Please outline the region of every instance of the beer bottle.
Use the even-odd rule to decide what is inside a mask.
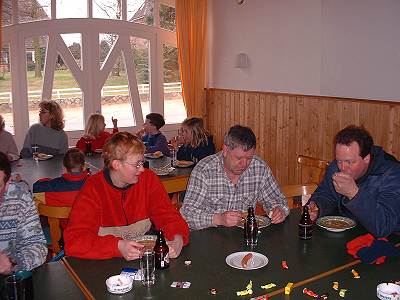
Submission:
[[[307,205],[306,205],[304,206],[303,207],[302,214],[300,219],[298,227],[299,229],[299,238],[304,239],[309,239],[312,237],[313,227],[313,223],[310,217],[309,210]]]
[[[248,208],[248,213],[247,217],[245,221],[244,232],[244,237],[246,245],[249,246],[253,247],[257,245],[258,231],[258,227],[255,215],[254,214],[254,210],[253,206]]]
[[[158,269],[165,269],[169,267],[169,248],[164,237],[163,231],[160,229],[157,234],[157,237],[156,242],[154,247],[155,259],[155,267]]]

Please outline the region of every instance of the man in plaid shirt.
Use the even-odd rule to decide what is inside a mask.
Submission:
[[[191,229],[200,229],[215,226],[235,226],[241,218],[242,214],[250,206],[255,206],[256,202],[260,202],[268,213],[273,224],[283,222],[289,212],[287,201],[281,192],[277,183],[268,165],[258,157],[254,155],[256,146],[256,137],[250,128],[237,125],[230,128],[224,139],[224,144],[221,152],[207,157],[201,160],[192,171],[181,212]]]

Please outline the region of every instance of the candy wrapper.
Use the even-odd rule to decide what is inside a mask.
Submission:
[[[311,297],[315,298],[319,298],[319,295],[312,291],[306,288],[304,288],[303,291],[303,293]]]
[[[275,285],[277,284],[271,283],[264,285],[261,286],[261,289],[270,289],[277,286]]]
[[[283,269],[288,269],[287,261],[285,260],[283,260],[281,264]]]
[[[293,283],[291,282],[289,282],[285,287],[285,294],[288,295],[291,293],[293,287]]]
[[[355,279],[359,279],[360,277],[359,273],[354,269],[351,270],[351,271]]]
[[[339,282],[335,282],[337,281],[333,282],[333,287],[331,287],[335,290],[338,290],[339,286]]]
[[[185,289],[190,287],[191,283],[189,282],[172,282],[172,284],[170,286],[174,288],[183,288]]]
[[[253,294],[252,287],[252,281],[248,281],[250,282],[248,283],[245,290],[239,291],[236,292],[237,296],[253,295],[251,294]]]
[[[340,289],[339,294],[339,296],[343,298],[344,296],[345,298],[345,294],[347,290],[347,289]]]

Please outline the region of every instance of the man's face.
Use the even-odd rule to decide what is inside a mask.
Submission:
[[[222,153],[224,161],[224,166],[227,171],[235,175],[240,175],[247,169],[251,162],[255,153],[255,149],[251,149],[246,151],[241,147],[237,147],[232,150],[224,144]]]
[[[363,176],[366,172],[368,168],[370,161],[370,154],[363,158],[360,155],[360,148],[357,142],[353,142],[349,145],[339,144],[336,145],[335,152],[338,167],[340,171],[351,176],[355,180],[356,180]]]

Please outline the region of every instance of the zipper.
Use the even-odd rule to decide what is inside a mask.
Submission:
[[[124,203],[126,198],[126,191],[124,191],[126,190],[122,191],[122,195],[121,202],[122,210],[125,218],[126,224],[126,225],[130,225],[128,223],[128,221],[124,207]]]

